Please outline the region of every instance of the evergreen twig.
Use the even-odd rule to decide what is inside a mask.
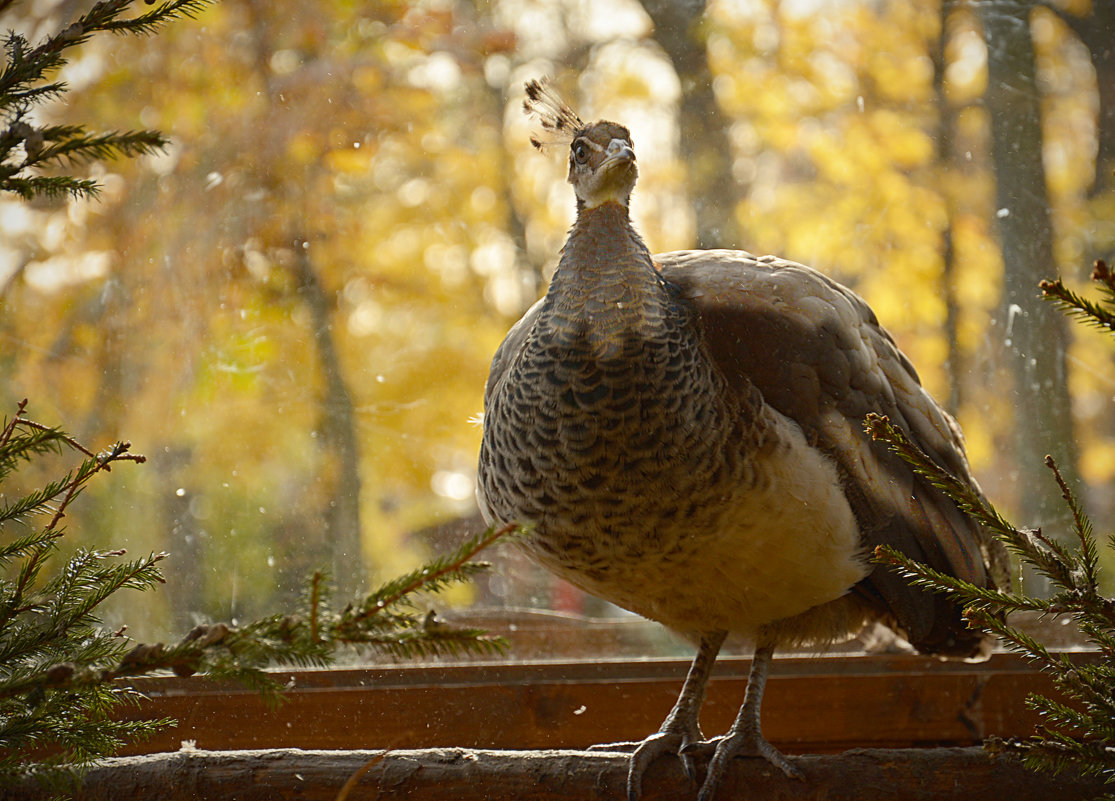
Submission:
[[[125,16],[137,0],[99,0],[89,11],[32,47],[23,35],[10,31],[2,43],[6,62],[0,73],[0,189],[29,200],[39,196],[97,197],[100,187],[95,180],[65,174],[65,169],[92,161],[143,155],[162,150],[169,142],[159,131],[143,130],[91,134],[81,125],[41,125],[35,112],[42,104],[62,98],[68,90],[67,84],[50,78],[68,61],[67,51],[88,41],[95,34],[104,32],[149,36],[171,20],[196,17],[213,0],[168,0],[136,16]],[[10,6],[9,0],[0,4],[0,12]],[[62,174],[43,173],[58,169]]]
[[[1115,783],[1115,601],[1100,593],[1099,549],[1091,522],[1051,456],[1045,458],[1070,513],[1072,541],[1047,536],[1040,530],[1015,528],[969,486],[936,464],[885,417],[870,415],[864,425],[870,436],[883,442],[1026,563],[1049,578],[1053,592],[1049,598],[1035,598],[1018,592],[980,587],[932,569],[891,548],[879,547],[874,554],[877,562],[892,566],[913,583],[947,595],[963,608],[968,625],[998,639],[1004,646],[1041,666],[1051,677],[1063,700],[1032,693],[1025,702],[1041,719],[1032,737],[1007,741],[993,739],[986,744],[990,750],[1018,754],[1029,767],[1056,773],[1068,768]],[[1071,315],[1095,327],[1115,333],[1115,276],[1103,261],[1096,262],[1093,276],[1102,296],[1098,303],[1067,289],[1060,280],[1041,282],[1042,294]],[[1100,656],[1099,663],[1086,663],[1067,654],[1053,654],[1044,643],[1008,621],[1008,614],[1022,610],[1070,619]],[[1109,537],[1108,546],[1115,548],[1115,537]]]
[[[143,698],[125,684],[126,679],[161,671],[235,680],[262,693],[271,704],[279,702],[281,686],[265,668],[284,665],[317,666],[329,664],[340,647],[361,647],[400,657],[500,653],[507,642],[477,629],[457,629],[418,611],[416,593],[435,593],[488,567],[473,559],[480,551],[519,529],[514,525],[476,535],[454,552],[394,581],[337,613],[331,609],[326,576],[314,573],[299,611],[235,625],[220,623],[198,626],[174,644],[133,642],[121,631],[104,630],[97,613],[104,601],[122,589],[147,590],[162,582],[162,552],[124,562],[124,550],[79,551],[51,576],[45,567],[58,553],[66,510],[92,478],[122,461],[143,462],[123,442],[98,455],[59,430],[25,418],[26,400],[0,429],[0,482],[39,457],[76,451],[83,461],[64,475],[10,500],[0,493],[0,713],[0,789],[31,777],[59,791],[94,761],[171,723],[165,720],[113,721],[108,715],[122,703],[139,703]],[[45,103],[62,98],[69,87],[53,77],[67,61],[68,51],[101,32],[148,36],[170,20],[198,15],[213,0],[165,0],[138,15],[128,16],[136,0],[98,0],[85,14],[34,45],[12,31],[2,41],[5,60],[0,72],[0,189],[27,199],[58,196],[95,197],[100,189],[94,180],[65,174],[67,169],[96,160],[144,155],[162,149],[169,141],[156,130],[90,133],[83,126],[43,124],[35,112]],[[0,0],[0,12],[9,8],[13,0]]]
[[[1115,277],[1106,263],[1102,260],[1096,260],[1092,276],[1103,296],[1100,302],[1090,300],[1067,288],[1060,278],[1050,281],[1042,281],[1039,285],[1044,297],[1055,303],[1067,314],[1091,326],[1105,330],[1115,332]]]
[[[61,431],[26,418],[26,400],[0,428],[0,480],[36,457],[76,451],[84,458],[78,468],[0,509],[0,567],[12,578],[0,581],[0,788],[31,777],[59,790],[97,758],[115,753],[123,744],[152,735],[171,721],[112,721],[108,715],[122,703],[138,703],[142,698],[124,683],[135,677],[162,672],[236,681],[261,693],[270,705],[280,702],[282,686],[267,669],[278,666],[327,666],[342,647],[369,649],[395,657],[502,654],[508,643],[479,629],[450,627],[419,608],[418,593],[437,593],[489,567],[474,559],[480,551],[521,530],[514,525],[472,536],[456,550],[394,580],[340,611],[331,609],[328,581],[321,571],[311,575],[299,610],[235,625],[221,622],[197,626],[176,643],[135,643],[120,632],[105,631],[97,614],[103,602],[123,589],[147,591],[163,581],[160,567],[167,554],[157,553],[123,562],[124,550],[79,550],[51,576],[45,567],[58,554],[65,511],[91,479],[120,461],[144,462],[122,442],[98,455]],[[46,759],[36,754],[43,747],[58,752]],[[24,532],[7,539],[12,529]]]

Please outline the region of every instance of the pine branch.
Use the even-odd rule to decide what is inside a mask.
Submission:
[[[0,112],[12,109],[28,109],[36,105],[54,100],[58,100],[63,97],[68,87],[64,82],[54,82],[35,86],[28,86],[20,88],[13,88],[8,92],[0,96]],[[11,136],[13,132],[9,129],[3,133],[6,138],[0,140],[0,146],[5,154],[20,140]]]
[[[372,593],[361,606],[370,605],[379,613],[354,615],[351,608],[332,616],[315,607],[310,615],[271,616],[237,627],[222,623],[197,627],[176,644],[136,644],[123,655],[114,651],[113,665],[97,668],[74,662],[49,664],[0,681],[0,700],[35,692],[76,690],[100,686],[109,682],[168,670],[184,676],[200,673],[212,678],[237,680],[275,701],[280,685],[263,670],[271,665],[326,666],[338,645],[367,646],[395,657],[455,656],[465,653],[492,655],[505,652],[506,642],[481,630],[446,626],[431,612],[421,618],[407,614],[388,616]],[[456,551],[407,576],[404,587],[392,590],[387,605],[414,604],[413,593],[436,592],[484,567],[481,563],[468,562],[481,550],[522,530],[517,526],[507,526],[472,537]],[[100,583],[64,616],[47,608],[40,611],[53,625],[69,630],[80,620],[88,626],[94,607],[105,597],[122,588],[145,589],[159,579],[153,566],[166,555],[156,554],[145,560],[120,566],[112,572],[111,589]],[[116,555],[120,552],[87,553],[71,562],[64,576],[48,589],[64,598],[74,597],[76,584],[87,582],[92,558]],[[324,617],[327,638],[312,637]],[[6,662],[4,651],[0,650],[0,666]],[[394,587],[401,582],[390,582],[384,587]]]
[[[164,149],[169,141],[157,131],[132,131],[89,134],[82,125],[35,126],[31,112],[37,106],[62,98],[69,89],[63,82],[48,79],[68,61],[68,50],[87,41],[98,32],[150,36],[171,20],[196,17],[213,0],[168,0],[134,17],[124,16],[136,0],[101,0],[75,21],[33,46],[21,35],[10,31],[2,44],[7,60],[0,74],[0,185],[0,190],[12,192],[27,200],[37,197],[96,197],[100,189],[96,181],[65,174],[65,170],[91,161],[140,156]],[[59,170],[62,174],[42,174],[43,169]]]
[[[978,609],[1000,609],[1008,611],[1029,611],[1047,614],[1054,612],[1049,602],[1041,599],[996,589],[978,586],[924,565],[889,546],[878,546],[873,553],[874,561],[897,568],[902,576],[915,585],[932,590],[946,590],[961,600],[961,605]]]
[[[129,689],[104,683],[78,690],[56,691],[71,676],[96,664],[114,661],[127,645],[122,637],[102,631],[95,613],[104,600],[120,589],[145,589],[162,580],[155,563],[163,558],[157,554],[136,562],[116,564],[121,551],[79,551],[54,575],[43,581],[48,561],[57,554],[65,512],[88,482],[120,461],[144,462],[123,442],[98,455],[59,430],[28,420],[25,400],[0,429],[0,480],[39,457],[77,451],[83,459],[77,468],[5,505],[0,516],[0,533],[7,534],[13,524],[30,530],[0,544],[0,561],[11,580],[0,581],[0,786],[14,778],[33,776],[49,786],[58,786],[97,757],[115,752],[123,743],[151,734],[165,724],[158,721],[123,723],[105,720],[112,708],[135,697]],[[29,759],[30,752],[43,748],[57,753],[45,759]],[[31,527],[33,520],[44,520],[41,526]]]
[[[1115,783],[1115,601],[1100,593],[1100,555],[1092,523],[1051,457],[1045,458],[1070,514],[1072,536],[1062,540],[1012,526],[970,488],[937,465],[907,439],[902,431],[881,416],[871,415],[864,426],[874,438],[882,441],[1027,564],[1049,577],[1053,593],[1048,599],[1037,599],[1017,593],[979,587],[932,569],[890,548],[876,549],[875,560],[893,567],[914,584],[946,595],[964,609],[964,617],[971,627],[997,638],[1004,646],[1039,664],[1049,674],[1064,700],[1033,694],[1026,703],[1042,720],[1031,738],[1007,742],[991,741],[988,748],[1018,753],[1031,768],[1057,772],[1069,768]],[[1021,610],[1071,618],[1087,641],[1097,648],[1102,659],[1096,664],[1079,664],[1068,654],[1053,654],[1036,638],[1008,622],[1008,614]],[[1097,261],[1093,275],[1103,299],[1095,303],[1067,289],[1060,280],[1042,282],[1041,290],[1067,313],[1103,330],[1115,332],[1115,276],[1103,261]],[[1109,547],[1115,548],[1115,535],[1107,539]]]
[[[349,634],[347,642],[370,647],[396,658],[458,657],[463,653],[485,656],[493,656],[505,654],[509,645],[504,638],[490,636],[482,629],[449,627],[437,619],[431,611],[424,618],[420,628],[395,631],[378,635]]]
[[[41,197],[48,199],[57,199],[65,197],[94,199],[100,196],[101,186],[94,179],[79,179],[66,176],[34,176],[26,178],[0,178],[0,189],[15,193],[22,199],[28,201]]]
[[[157,7],[136,17],[120,19],[121,15],[133,5],[136,0],[100,0],[86,14],[30,50],[25,38],[10,31],[4,46],[8,56],[8,63],[0,73],[0,96],[8,97],[13,90],[31,85],[66,62],[61,53],[87,41],[97,32],[110,31],[121,34],[150,35],[172,20],[183,18],[195,18],[213,0],[168,0]]]
[[[50,163],[80,164],[98,160],[110,160],[121,156],[132,157],[150,154],[163,149],[169,141],[157,131],[144,131],[113,132],[90,137],[81,126],[51,126],[38,129],[46,145],[33,156],[29,154],[23,164],[24,168]]]
[[[98,454],[59,430],[28,419],[24,401],[0,429],[0,479],[40,457],[77,452],[83,458],[77,467],[8,503],[0,512],[0,533],[4,523],[27,527],[29,531],[0,544],[0,560],[11,580],[0,579],[0,785],[31,775],[45,783],[59,782],[130,741],[157,731],[167,721],[113,722],[107,716],[121,703],[135,702],[138,696],[121,683],[129,678],[160,673],[233,680],[260,693],[270,705],[281,702],[282,684],[269,669],[278,666],[320,667],[331,664],[339,648],[362,648],[401,658],[500,654],[508,643],[481,630],[448,626],[432,612],[419,613],[419,595],[435,594],[489,567],[474,559],[480,551],[523,530],[513,525],[476,534],[454,551],[385,584],[365,598],[338,611],[331,609],[329,584],[321,572],[312,576],[296,613],[269,616],[237,625],[218,623],[198,626],[175,643],[134,643],[120,631],[105,631],[98,616],[102,603],[122,590],[147,591],[162,582],[162,552],[127,561],[123,550],[79,550],[51,575],[46,566],[58,554],[64,513],[87,483],[119,461],[144,462],[144,457],[130,453],[126,442]],[[43,749],[62,752],[46,759],[27,756]]]
[[[968,484],[937,464],[884,415],[869,413],[864,420],[864,429],[873,440],[885,442],[892,451],[911,466],[917,474],[925,478],[936,488],[953,500],[963,512],[997,535],[1012,536],[1017,530],[1007,521]]]
[[[1094,262],[1091,279],[1106,288],[1106,294],[1110,302],[1115,302],[1115,274],[1103,259],[1099,259]]]
[[[346,608],[336,623],[334,636],[343,640],[350,634],[357,632],[374,617],[390,611],[400,604],[409,604],[413,595],[418,591],[437,592],[452,584],[468,580],[471,576],[490,567],[489,563],[479,563],[470,561],[479,552],[505,537],[523,531],[522,527],[517,524],[509,524],[497,530],[491,529],[470,538],[455,551],[383,585],[369,596],[356,608]]]
[[[113,20],[98,29],[134,35],[153,35],[163,26],[173,20],[185,18],[194,19],[215,0],[167,0],[152,10],[133,18],[125,20]]]
[[[1039,287],[1044,298],[1053,302],[1065,313],[1093,327],[1115,333],[1115,277],[1106,263],[1102,260],[1096,260],[1092,276],[1104,297],[1100,303],[1089,300],[1065,287],[1061,279],[1040,282]]]

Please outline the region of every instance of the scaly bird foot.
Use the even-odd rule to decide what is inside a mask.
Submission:
[[[618,743],[596,747],[596,750],[630,751],[627,785],[627,801],[638,801],[641,795],[643,775],[652,762],[664,754],[678,755],[686,776],[693,782],[696,778],[694,760],[688,753],[689,747],[704,740],[698,721],[699,711],[710,669],[726,636],[725,631],[714,631],[701,636],[698,650],[685,681],[677,702],[658,731],[639,743]]]
[[[683,757],[687,755],[691,757],[712,752],[705,779],[698,795],[698,801],[712,801],[731,760],[738,756],[764,759],[791,779],[804,780],[804,774],[758,732],[745,730],[732,733],[703,742],[694,743],[685,747]]]
[[[699,740],[687,733],[667,731],[660,731],[647,737],[635,750],[632,754],[629,766],[627,786],[627,801],[638,801],[641,795],[642,785],[642,776],[651,763],[664,754],[676,754],[681,760],[685,774],[690,780],[695,781],[696,773],[693,758],[683,752],[688,745]]]
[[[618,742],[591,746],[586,750],[631,753],[629,763],[627,785],[627,801],[639,801],[642,790],[642,777],[649,765],[662,755],[670,754],[679,756],[686,775],[690,780],[695,781],[697,775],[693,758],[688,752],[689,747],[700,743],[699,736],[695,737],[685,732],[669,731],[659,731],[638,742]]]

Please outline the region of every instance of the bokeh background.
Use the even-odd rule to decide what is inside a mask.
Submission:
[[[148,39],[97,37],[63,71],[71,90],[48,114],[103,130],[146,127],[162,130],[174,143],[161,155],[92,166],[104,189],[100,200],[46,203],[0,198],[0,413],[10,415],[26,396],[31,418],[62,427],[96,448],[122,438],[150,459],[97,482],[67,516],[71,545],[169,551],[165,592],[124,599],[106,613],[138,637],[173,638],[201,619],[238,619],[286,609],[314,568],[331,569],[343,597],[391,577],[481,528],[472,500],[483,386],[491,356],[509,326],[543,292],[574,211],[561,148],[535,152],[521,107],[523,81],[547,76],[585,119],[608,117],[632,128],[641,171],[633,215],[652,250],[725,246],[781,255],[816,267],[861,292],[919,369],[924,383],[962,421],[976,472],[989,496],[1018,523],[1056,530],[1061,508],[1040,456],[1053,452],[1103,529],[1115,521],[1115,376],[1112,347],[1101,334],[1069,325],[1037,296],[1037,279],[1058,276],[1083,289],[1093,260],[1115,252],[1115,4],[1102,0],[966,2],[959,0],[328,0],[305,2],[227,0]],[[551,608],[587,614],[615,614],[505,552],[496,573],[448,599],[452,604]],[[82,13],[84,2],[41,0],[9,8],[0,24],[38,37]]]

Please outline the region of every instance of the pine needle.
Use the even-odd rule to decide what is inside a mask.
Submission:
[[[324,572],[313,573],[297,610],[236,624],[200,624],[175,643],[136,643],[119,632],[106,632],[98,615],[104,602],[122,591],[148,592],[162,583],[163,552],[128,560],[123,550],[78,550],[58,567],[50,568],[59,558],[59,542],[66,533],[60,522],[85,485],[120,462],[144,462],[122,442],[98,454],[61,431],[28,419],[24,401],[0,429],[0,482],[29,464],[77,452],[80,464],[0,508],[0,534],[18,528],[19,535],[0,541],[0,565],[10,579],[0,579],[0,790],[31,778],[47,788],[63,789],[95,761],[172,723],[164,720],[114,721],[108,718],[115,707],[142,699],[122,682],[137,676],[170,673],[236,682],[260,694],[269,706],[281,704],[283,687],[271,667],[328,667],[341,649],[361,649],[396,658],[487,657],[505,653],[507,642],[480,629],[447,625],[432,611],[420,612],[421,601],[490,567],[475,556],[498,542],[523,532],[516,524],[477,533],[453,551],[391,581],[340,611],[332,609],[330,583]]]
[[[1051,456],[1045,459],[1070,513],[1072,531],[1059,538],[1013,526],[966,485],[935,463],[884,417],[872,414],[865,422],[866,431],[889,447],[1000,541],[1023,562],[1049,578],[1053,593],[1047,598],[1036,598],[1019,593],[980,587],[932,569],[891,548],[877,548],[874,560],[889,565],[914,584],[946,595],[963,608],[968,625],[998,639],[1003,646],[1037,664],[1051,676],[1061,698],[1030,694],[1026,703],[1042,720],[1032,737],[1009,741],[989,740],[988,750],[1017,753],[1031,769],[1057,773],[1068,768],[1115,784],[1115,601],[1100,593],[1099,548],[1091,522]],[[1103,261],[1098,261],[1093,275],[1102,299],[1094,302],[1066,288],[1060,279],[1041,283],[1043,294],[1070,315],[1098,329],[1115,332],[1115,276]],[[1009,623],[1009,614],[1022,610],[1071,619],[1085,640],[1099,651],[1100,661],[1091,665],[1066,654],[1055,654],[1033,636]],[[1115,548],[1114,535],[1106,540],[1107,547]]]
[[[168,0],[138,15],[128,16],[136,0],[99,0],[87,12],[33,46],[21,33],[9,32],[3,42],[5,62],[0,75],[0,190],[13,193],[25,200],[66,197],[97,198],[101,188],[94,179],[67,174],[71,168],[94,161],[134,157],[160,151],[169,142],[159,131],[119,131],[91,134],[79,125],[37,125],[35,110],[44,104],[64,98],[70,87],[53,77],[69,60],[69,51],[99,33],[150,36],[174,19],[197,17],[213,0]]]

